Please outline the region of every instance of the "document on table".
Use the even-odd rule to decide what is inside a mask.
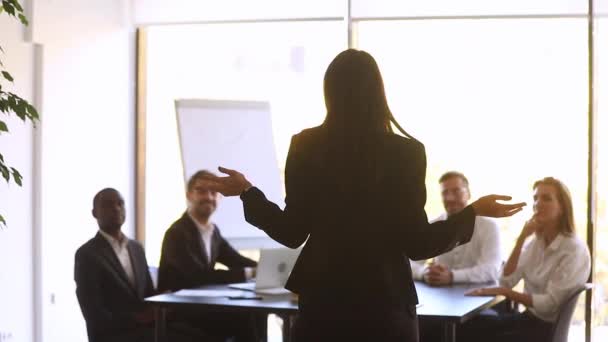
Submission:
[[[218,290],[208,289],[183,289],[178,291],[173,294],[178,296],[193,297],[244,297],[251,294],[241,290],[227,289]]]

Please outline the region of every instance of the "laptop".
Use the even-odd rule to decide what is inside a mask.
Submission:
[[[294,266],[301,249],[275,248],[272,249],[262,249],[260,253],[260,258],[257,269],[255,282],[229,284],[230,288],[252,291],[261,294],[275,295],[292,293],[284,287],[287,280]]]

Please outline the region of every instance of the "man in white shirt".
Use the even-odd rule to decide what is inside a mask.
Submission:
[[[433,286],[443,286],[455,283],[484,283],[497,281],[501,265],[500,236],[498,225],[491,218],[477,216],[473,235],[469,243],[456,247],[452,250],[435,258],[434,262],[427,266],[424,261],[411,261],[412,273],[415,280],[422,280]],[[458,213],[466,207],[470,198],[469,184],[467,179],[461,172],[451,171],[442,175],[439,180],[443,204],[446,212],[435,220],[446,220],[448,216]]]

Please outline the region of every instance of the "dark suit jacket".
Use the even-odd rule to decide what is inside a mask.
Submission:
[[[76,292],[81,309],[86,322],[89,341],[92,342],[113,340],[112,336],[121,335],[139,327],[134,318],[135,313],[141,311],[144,306],[143,298],[155,294],[143,247],[137,242],[129,239],[127,247],[130,255],[136,282],[135,287],[131,286],[124,270],[111,246],[101,234],[98,234],[78,249],[75,256],[75,268],[74,275],[77,287]]]
[[[222,236],[216,225],[211,239],[211,260],[208,260],[207,256],[203,249],[203,242],[197,227],[188,214],[184,213],[166,232],[163,241],[159,271],[158,288],[160,292],[168,290],[175,291],[181,289],[211,284],[223,284],[241,282],[245,281],[244,268],[257,266],[256,262],[241,255],[235,250],[230,245]],[[224,264],[230,270],[214,270],[216,262]]]
[[[424,208],[426,200],[425,178],[426,160],[424,147],[419,141],[391,134],[379,137],[376,154],[379,174],[360,181],[371,185],[350,190],[337,187],[327,167],[327,133],[323,125],[303,131],[292,138],[285,169],[286,198],[284,211],[268,200],[258,188],[252,188],[241,195],[246,221],[264,230],[271,238],[293,249],[306,242],[285,287],[300,295],[300,307],[319,305],[317,313],[331,306],[360,308],[368,312],[386,312],[407,306],[410,311],[417,300],[408,258],[416,260],[434,257],[470,240],[475,222],[475,214],[471,206],[446,221],[429,224]]]

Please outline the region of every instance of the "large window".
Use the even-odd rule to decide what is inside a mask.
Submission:
[[[595,88],[594,94],[598,120],[596,126],[597,136],[596,140],[597,154],[597,169],[596,178],[597,184],[596,239],[595,278],[594,299],[592,307],[594,314],[594,341],[605,341],[608,337],[608,306],[606,300],[608,293],[608,251],[606,247],[608,243],[608,134],[608,78],[608,15],[604,14],[604,16],[595,20]],[[607,6],[606,1],[601,1]],[[605,13],[608,13],[607,7]]]
[[[586,21],[581,19],[509,20],[440,20],[392,22],[362,22],[358,24],[359,47],[372,53],[377,59],[383,74],[391,109],[402,126],[426,145],[428,159],[427,186],[429,199],[427,209],[431,217],[443,211],[437,178],[445,171],[458,170],[469,176],[473,197],[489,193],[506,193],[531,204],[532,182],[546,176],[553,176],[563,180],[569,187],[574,197],[579,234],[585,239],[586,210],[587,76]],[[529,218],[532,206],[528,205],[524,213],[500,222],[504,227],[504,252],[508,253],[524,221]],[[381,39],[389,34],[397,40]]]
[[[587,72],[586,21],[582,19],[510,19],[454,20],[441,20],[360,22],[357,27],[359,47],[375,56],[383,73],[390,105],[394,115],[406,130],[424,143],[427,150],[428,167],[427,171],[428,213],[431,218],[443,212],[438,183],[440,175],[449,170],[459,170],[469,177],[473,198],[490,193],[510,194],[517,200],[529,203],[524,212],[511,218],[498,220],[501,227],[503,260],[507,258],[525,221],[532,216],[532,183],[548,175],[558,178],[567,184],[573,197],[578,236],[586,240],[587,191],[587,101],[588,91]],[[576,314],[572,331],[580,341],[584,334],[584,300],[581,300]],[[381,39],[389,34],[396,40]]]
[[[433,17],[442,16],[446,17],[463,16],[506,16],[519,17],[534,15],[571,15],[575,14],[586,15],[588,8],[588,0],[512,0],[508,1],[500,0],[440,0],[426,1],[404,0],[397,1],[393,0],[352,0],[352,14],[354,18],[387,17],[393,17],[397,16],[410,18],[419,17]]]
[[[272,109],[273,130],[279,168],[283,169],[291,136],[306,127],[320,124],[325,116],[322,89],[322,80],[325,69],[333,57],[346,46],[341,22],[309,22],[160,26],[147,29],[146,166],[146,207],[145,213],[147,254],[151,263],[156,264],[160,256],[160,247],[165,230],[185,211],[185,188],[178,142],[174,99],[266,100],[270,102]],[[208,147],[201,146],[201,154]]]

